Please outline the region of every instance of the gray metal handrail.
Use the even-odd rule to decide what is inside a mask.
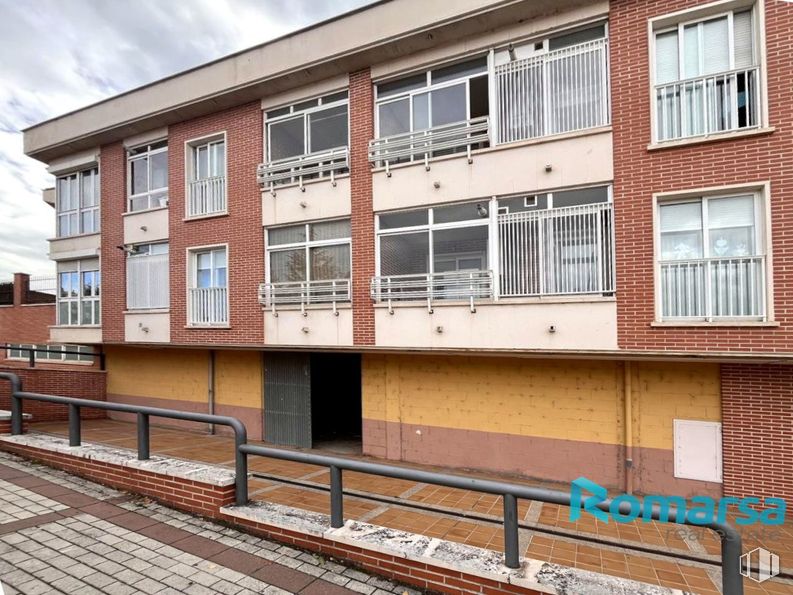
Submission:
[[[0,372],[0,378],[11,381],[11,435],[19,435],[23,434],[22,413],[22,401],[26,399],[68,405],[69,446],[81,446],[81,428],[80,409],[89,408],[137,414],[137,422],[138,460],[146,460],[150,459],[150,441],[149,418],[153,416],[194,422],[228,426],[235,432],[235,500],[238,506],[248,502],[248,481],[247,458],[241,450],[241,446],[247,443],[247,428],[239,419],[232,417],[182,411],[160,408],[125,404],[27,392],[22,391],[21,379],[16,374]]]
[[[57,353],[67,355],[78,355],[89,356],[93,358],[99,358],[100,362],[100,370],[105,370],[105,352],[84,352],[73,350],[69,350],[63,349],[55,351],[46,348],[26,347],[20,345],[5,343],[1,343],[0,349],[10,350],[9,349],[27,352],[27,359],[31,368],[35,367],[36,359],[35,353]]]
[[[330,469],[330,493],[331,527],[338,528],[344,526],[342,470],[345,470],[495,495],[503,498],[504,517],[505,565],[510,568],[520,568],[517,502],[518,498],[571,507],[573,497],[567,492],[449,474],[439,473],[333,456],[248,444],[246,426],[237,418],[149,407],[121,404],[23,392],[19,376],[9,373],[0,373],[0,378],[11,381],[12,435],[22,435],[22,400],[27,399],[65,404],[69,406],[69,434],[70,446],[80,446],[80,407],[86,407],[118,411],[137,414],[138,449],[139,459],[149,458],[149,416],[161,417],[230,426],[235,431],[235,499],[238,506],[248,503],[247,456],[253,455],[325,467]],[[704,524],[691,522],[683,511],[671,506],[663,521],[708,528],[719,535],[721,542],[722,588],[724,595],[743,595],[743,583],[740,571],[740,559],[742,552],[742,539],[740,533],[727,523],[712,522]],[[620,502],[618,507],[619,513],[628,516],[633,512],[629,502]],[[607,499],[595,505],[601,510],[609,512],[613,500]],[[662,521],[661,509],[655,504],[651,510],[651,518]]]

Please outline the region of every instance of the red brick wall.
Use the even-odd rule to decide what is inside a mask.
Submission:
[[[793,449],[793,367],[780,365],[724,364],[722,368],[723,466],[724,494],[731,496],[781,497],[793,501],[793,464],[790,453]]]
[[[31,369],[6,366],[0,367],[0,371],[14,373],[20,377],[23,391],[103,401],[106,400],[106,373],[92,368],[68,368],[64,365],[56,369],[39,367]],[[24,400],[22,412],[32,414],[34,422],[68,420],[68,407],[64,405],[28,400]],[[0,409],[10,410],[10,382],[0,379]],[[107,417],[103,410],[81,409],[81,419],[99,419]]]
[[[123,223],[123,214],[126,210],[126,154],[122,142],[101,147],[100,160],[101,205],[101,319],[103,340],[111,342],[124,341],[125,336],[123,312],[126,308],[126,254],[116,247],[124,244]]]
[[[352,267],[353,337],[355,345],[371,345],[375,344],[374,325],[374,309],[370,294],[370,279],[375,274],[374,237],[374,223],[371,167],[368,161],[368,142],[374,137],[373,112],[373,89],[369,68],[350,74],[349,82],[350,130],[350,173],[351,188]]]
[[[49,341],[49,326],[55,324],[55,304],[50,304],[35,305],[0,306],[0,343],[17,343],[44,344]],[[0,349],[0,360],[5,359],[5,350]]]
[[[259,103],[255,102],[200,118],[169,126],[169,199],[171,338],[172,343],[263,344],[263,314],[257,299],[257,287],[264,279],[264,256],[261,197],[256,178],[256,167],[262,160],[263,114]],[[187,248],[228,243],[228,277],[230,328],[185,328],[187,321],[186,282]],[[185,141],[226,131],[227,155],[227,215],[185,221]]]
[[[649,18],[705,3],[701,0],[613,0],[610,5],[611,86],[615,176],[614,191],[616,226],[619,343],[621,348],[706,351],[790,351],[793,344],[793,276],[790,223],[793,216],[793,180],[787,160],[781,158],[793,145],[793,105],[790,101],[790,57],[793,46],[793,11],[785,2],[765,2],[770,124],[777,128],[772,134],[656,151],[646,150],[651,138],[649,59],[647,24]],[[771,180],[771,198],[776,319],[781,325],[777,328],[652,328],[654,316],[652,193]]]

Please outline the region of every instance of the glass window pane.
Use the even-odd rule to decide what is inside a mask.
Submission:
[[[93,322],[95,324],[101,324],[100,304],[100,300],[93,300],[93,317],[94,315]]]
[[[702,224],[701,201],[686,203],[661,205],[660,210],[660,228],[662,232],[669,231],[692,230],[701,230]]]
[[[549,50],[552,51],[565,47],[599,39],[605,37],[605,25],[600,25],[549,39]]]
[[[752,227],[740,227],[735,228],[711,230],[709,236],[710,244],[709,249],[710,251],[709,256],[722,258],[748,256],[755,254],[754,241],[754,231]]]
[[[754,226],[754,198],[751,196],[743,196],[741,197],[735,197],[712,199],[708,201],[708,224],[711,229],[722,227]]]
[[[734,41],[735,68],[745,68],[754,64],[752,20],[752,12],[750,10],[735,14],[733,19]]]
[[[214,282],[214,287],[227,287],[227,270],[225,267],[226,266],[215,269]]]
[[[661,260],[683,260],[703,257],[702,242],[702,231],[683,231],[677,232],[661,233]]]
[[[58,324],[63,325],[69,324],[68,323],[69,302],[59,302],[58,307]]]
[[[409,98],[378,105],[378,115],[379,137],[385,137],[410,131],[410,111]]]
[[[406,92],[426,86],[427,82],[426,72],[397,80],[377,85],[377,97],[381,98]]]
[[[131,172],[131,191],[133,195],[148,192],[148,160],[146,157],[134,160],[131,163],[132,174]]]
[[[553,192],[553,204],[554,208],[574,206],[599,203],[604,203],[608,201],[608,191],[607,187],[597,187],[593,188],[589,188],[565,191]]]
[[[214,145],[215,158],[214,156],[214,171],[213,175],[218,176],[225,175],[226,149],[225,142],[217,142]]]
[[[146,195],[130,199],[130,210],[133,211],[143,210],[149,208],[149,197]]]
[[[197,253],[196,259],[197,257],[197,268],[200,270],[207,270],[211,268],[211,254],[208,252]]]
[[[81,227],[82,233],[91,233],[95,231],[94,223],[94,219],[95,211],[91,211],[81,212]]]
[[[311,224],[310,227],[310,241],[319,241],[335,239],[345,239],[350,238],[350,220],[346,219],[344,220],[333,221]]]
[[[56,197],[57,211],[62,212],[70,210],[68,193],[69,191],[69,186],[67,178],[59,178],[57,181],[57,193]]]
[[[74,325],[79,324],[78,313],[78,301],[70,301],[69,304],[69,315],[67,324]]]
[[[203,179],[209,176],[209,152],[208,147],[206,145],[195,148],[195,157],[196,161],[195,166],[195,175],[196,179]]]
[[[71,353],[75,351],[77,347],[73,346],[65,346],[65,349],[70,352],[62,355],[65,361],[77,361],[79,356],[75,353]],[[89,322],[85,322],[86,324],[90,324],[90,311],[89,310],[87,319]],[[86,318],[85,315],[85,309],[84,312],[84,318]]]
[[[697,76],[701,74],[700,61],[700,49],[699,24],[695,24],[684,27],[683,44],[683,58],[684,78]]]
[[[305,249],[295,249],[293,250],[276,251],[270,253],[270,276],[273,283],[305,281],[306,279]]]
[[[305,225],[296,225],[298,226],[293,226],[269,229],[268,232],[268,242],[270,246],[285,244],[304,242],[306,239],[306,234]]]
[[[436,268],[436,272],[441,272],[468,270],[486,270],[487,264],[488,226],[479,226],[466,228],[433,231],[433,248],[435,264],[441,267],[440,271]]]
[[[413,233],[394,235],[384,235],[380,237],[380,275],[384,276],[414,274],[424,274],[429,273],[429,232],[417,232]]]
[[[729,41],[729,37],[728,20],[726,16],[721,18],[710,20],[703,23],[702,35],[704,74],[708,74],[730,70]]]
[[[466,88],[465,84],[462,84],[432,91],[432,127],[450,123],[461,122],[467,120],[466,93]]]
[[[470,203],[439,207],[435,207],[433,213],[433,219],[434,223],[446,223],[460,221],[464,221],[486,219],[488,216],[488,206],[486,202]]]
[[[487,60],[485,56],[481,56],[483,57],[431,71],[431,84],[436,84],[450,81],[472,75],[485,72],[487,68]]]
[[[347,147],[348,141],[347,105],[330,108],[309,114],[309,120],[311,152],[324,151],[339,147]]]
[[[225,249],[222,249],[213,251],[214,259],[213,265],[215,268],[222,267],[226,267],[226,253]]]
[[[429,93],[423,93],[413,96],[413,131],[424,130],[430,127],[429,118]]]
[[[78,208],[79,204],[79,182],[77,174],[69,177],[69,196],[70,198],[69,205],[70,210]]]
[[[678,75],[679,70],[678,66],[679,62],[678,57],[678,35],[677,31],[668,32],[656,35],[655,40],[655,76],[657,85],[670,82],[680,79]]]
[[[348,279],[350,276],[350,245],[341,245],[337,246],[330,246],[310,248],[311,276],[312,280]]]
[[[295,118],[280,122],[269,124],[269,153],[271,161],[302,155],[305,153],[304,134],[304,119],[301,115],[300,117]]]
[[[168,186],[168,154],[166,150],[164,152],[153,154],[150,159],[151,175],[151,189],[163,188]]]
[[[198,269],[196,277],[196,287],[203,288],[210,287],[212,279],[212,274],[210,269]]]
[[[93,191],[94,186],[93,181],[93,170],[82,173],[84,174],[81,177],[82,186],[81,191],[81,207],[89,207],[96,204]]]
[[[415,226],[428,224],[428,209],[417,210],[383,214],[379,216],[379,227],[381,230]]]

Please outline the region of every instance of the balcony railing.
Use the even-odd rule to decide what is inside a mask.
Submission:
[[[336,314],[336,305],[340,302],[349,302],[351,298],[351,287],[349,279],[334,279],[332,280],[320,280],[301,282],[261,283],[258,292],[258,299],[260,304],[271,309],[273,313],[277,315],[277,307],[281,305],[301,305],[301,310],[305,312],[305,306],[313,304],[330,304]]]
[[[613,229],[613,211],[611,202],[587,205],[504,214],[498,216],[499,239],[500,297],[613,293],[615,289]]]
[[[746,69],[734,70],[702,77],[693,78],[655,86],[656,102],[657,139],[661,141],[694,136],[699,136],[753,127],[759,125],[759,67],[754,67]]]
[[[228,323],[228,316],[227,287],[211,287],[209,288],[191,288],[189,291],[190,304],[189,313],[189,324],[194,325],[223,325]]]
[[[606,125],[610,122],[609,107],[608,40],[604,38],[575,45],[497,66],[495,72],[497,99],[497,142],[505,143]]]
[[[472,150],[478,148],[488,142],[489,119],[485,116],[465,121],[438,126],[424,130],[400,134],[376,139],[369,141],[369,161],[379,166],[385,165],[387,171],[392,163],[404,162],[422,159],[427,167],[431,157],[454,152],[465,149],[470,162]]]
[[[475,312],[475,300],[489,299],[493,297],[493,275],[491,270],[481,270],[479,271],[460,271],[429,274],[418,274],[374,277],[371,282],[370,290],[372,299],[377,302],[387,302],[390,308],[392,301],[411,301],[426,300],[428,309],[432,310],[433,300],[468,300],[471,310]]]
[[[335,176],[347,172],[349,168],[348,148],[345,146],[319,152],[277,160],[260,164],[257,169],[257,180],[262,187],[269,186],[271,191],[275,185],[299,182],[301,186],[305,180],[326,176],[330,178],[331,182],[335,182]]]
[[[226,211],[226,177],[222,175],[193,181],[189,183],[188,216],[198,216],[219,213]]]
[[[663,319],[693,319],[706,320],[735,318],[763,320],[766,314],[765,277],[765,256],[745,257],[696,259],[660,262],[661,315]]]

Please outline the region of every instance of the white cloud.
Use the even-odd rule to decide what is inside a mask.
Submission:
[[[42,201],[40,190],[55,183],[42,164],[23,155],[21,129],[112,95],[251,46],[362,5],[372,0],[138,0],[131,2],[124,0],[0,0],[0,131],[0,280],[17,271],[43,275],[54,271],[47,257],[46,239],[54,235],[54,210]]]

